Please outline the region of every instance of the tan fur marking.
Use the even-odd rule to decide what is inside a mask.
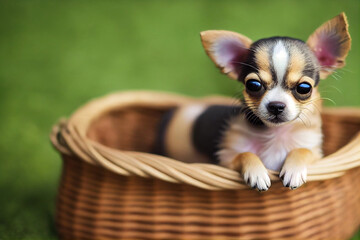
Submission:
[[[315,132],[322,133],[321,128],[322,122],[320,114],[322,107],[322,101],[320,97],[320,95],[317,88],[313,88],[312,95],[309,99],[305,101],[298,105],[300,107],[301,111],[302,114],[300,116],[304,122],[303,123],[300,119],[298,120],[299,128],[304,128],[304,124],[307,129],[310,129]],[[317,155],[322,156],[322,151],[321,146],[317,146],[317,147],[311,150]]]
[[[241,172],[243,174],[247,168],[251,168],[251,167],[259,165],[263,165],[263,164],[259,158],[258,156],[253,153],[249,152],[244,152],[246,153],[241,153],[236,156],[232,161],[230,164],[230,168],[237,171]]]
[[[165,137],[165,146],[167,155],[181,161],[186,162],[209,162],[209,160],[195,149],[192,143],[192,129],[194,122],[199,115],[203,112],[206,107],[205,105],[190,105],[179,108],[175,113],[168,127]]]
[[[272,78],[269,61],[269,56],[268,49],[267,49],[263,47],[258,49],[257,48],[255,55],[256,64],[257,64],[259,70],[259,74],[262,80],[268,85],[272,84]]]
[[[302,72],[304,69],[306,64],[304,55],[299,51],[299,49],[293,47],[290,51],[291,51],[290,58],[290,62],[288,70],[287,82],[289,86],[291,86],[295,84],[299,81],[302,76]]]
[[[285,161],[284,167],[286,164],[299,165],[303,164],[307,165],[313,163],[316,159],[313,153],[313,152],[308,149],[303,148],[300,148],[290,151]]]
[[[309,82],[308,83],[312,85],[310,86],[314,87],[315,83],[315,80],[307,76],[303,76],[299,81],[299,83],[305,82]]]
[[[258,75],[255,73],[252,73],[248,74],[245,78],[245,83],[249,80],[251,79],[260,80]]]
[[[274,82],[272,81],[272,77],[271,73],[268,72],[260,69],[259,73],[258,73],[262,81],[264,81],[268,87],[271,87],[272,86]]]
[[[244,90],[243,93],[244,99],[250,109],[256,112],[258,110],[256,110],[265,95],[264,93],[262,96],[258,97],[253,97],[246,92],[246,90]]]
[[[311,115],[317,119],[314,119],[315,122],[320,124],[319,128],[321,128],[321,118],[320,113],[322,109],[322,100],[320,94],[318,90],[318,88],[314,88],[312,94],[311,100],[308,101],[307,105],[303,106],[305,107],[309,107],[309,108],[314,110],[316,112]]]

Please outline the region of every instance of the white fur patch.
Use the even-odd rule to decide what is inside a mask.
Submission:
[[[280,82],[282,82],[288,66],[289,62],[289,54],[282,41],[278,41],[273,50],[272,57],[272,59],[275,71],[277,76],[277,80]]]
[[[286,107],[283,114],[286,118],[286,120],[290,121],[295,119],[298,115],[299,111],[292,96],[287,92],[278,84],[275,88],[269,90],[263,98],[259,106],[259,115],[260,115],[262,119],[266,119],[269,117],[268,114],[267,105],[271,102],[277,101],[279,102],[283,102],[286,106]]]
[[[283,176],[283,185],[285,186],[289,186],[289,188],[294,189],[298,188],[299,187],[305,183],[307,178],[307,170],[306,165],[289,165],[285,164],[280,173],[280,176]]]
[[[251,186],[250,187],[259,189],[260,191],[264,191],[268,190],[271,185],[271,181],[268,175],[267,170],[263,165],[255,165],[251,166],[251,165],[246,168],[246,170],[243,176],[245,182],[249,184]]]
[[[300,128],[287,124],[266,129],[267,130],[251,128],[243,117],[238,117],[233,120],[225,134],[224,143],[221,150],[217,153],[220,159],[220,164],[224,166],[229,166],[232,160],[237,154],[245,152],[251,152],[259,156],[266,168],[277,171],[280,170],[285,160],[288,153],[292,150],[298,148],[306,148],[316,152],[316,148],[320,146],[322,142],[322,133],[312,129]]]

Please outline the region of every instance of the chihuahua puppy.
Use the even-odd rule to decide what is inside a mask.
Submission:
[[[214,30],[201,32],[201,38],[204,49],[215,65],[231,78],[244,84],[243,100],[239,107],[230,106],[197,104],[182,106],[165,114],[161,123],[158,139],[160,153],[185,162],[217,163],[238,171],[249,186],[260,191],[267,191],[271,184],[267,169],[278,171],[283,184],[291,189],[296,189],[306,182],[308,165],[322,157],[322,138],[320,109],[321,105],[320,95],[317,89],[320,79],[324,79],[336,69],[343,67],[352,41],[348,32],[348,25],[345,14],[342,13],[320,26],[308,39],[307,42],[288,37],[270,37],[253,42],[248,38],[236,32]]]

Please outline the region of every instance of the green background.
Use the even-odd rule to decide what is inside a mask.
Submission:
[[[240,84],[221,75],[204,53],[199,38],[199,31],[211,29],[223,29],[237,31],[255,40],[276,35],[291,36],[305,40],[322,23],[344,10],[348,16],[353,45],[344,69],[321,83],[320,88],[323,96],[333,99],[337,106],[360,106],[359,49],[359,25],[360,1],[303,0],[299,1],[150,1],[39,1],[0,1],[0,207],[0,239],[56,239],[53,221],[55,196],[61,167],[60,157],[51,146],[48,137],[52,125],[62,116],[68,116],[77,108],[90,99],[119,90],[146,89],[169,91],[196,96],[219,94],[233,96],[241,89]],[[335,106],[330,102],[324,102],[329,106]],[[359,232],[354,239],[360,239]]]

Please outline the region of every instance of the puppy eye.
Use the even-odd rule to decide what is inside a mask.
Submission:
[[[310,84],[308,83],[304,82],[299,84],[298,84],[296,88],[297,93],[302,94],[300,95],[308,94],[310,92],[312,88]]]
[[[249,80],[246,82],[246,86],[247,90],[249,90],[251,92],[258,92],[263,89],[261,88],[263,87],[261,83],[262,82],[260,82],[256,80]]]

